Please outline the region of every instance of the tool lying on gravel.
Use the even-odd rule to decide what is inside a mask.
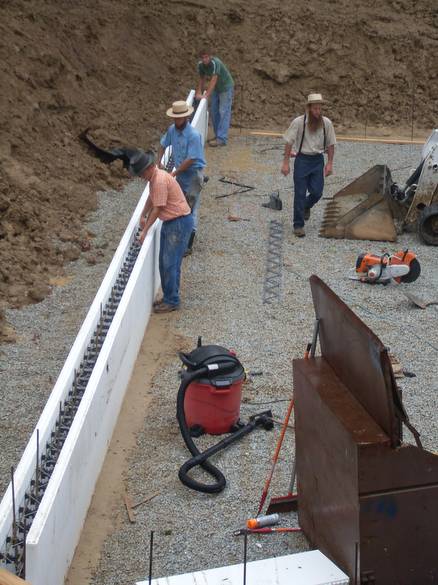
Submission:
[[[283,265],[283,244],[284,228],[283,223],[279,220],[271,220],[269,224],[267,257],[266,258],[266,271],[263,289],[263,304],[271,304],[280,300],[281,294],[282,275]]]
[[[179,478],[183,484],[192,489],[206,493],[219,493],[226,487],[225,477],[219,469],[209,462],[208,458],[260,427],[270,431],[273,427],[272,414],[270,410],[250,416],[248,423],[244,425],[239,419],[242,386],[245,376],[244,370],[236,355],[223,347],[214,345],[203,346],[199,337],[197,348],[188,354],[180,352],[180,357],[186,369],[181,373],[181,382],[177,398],[177,418],[182,435],[187,447],[193,456],[190,460],[183,464],[179,471]],[[201,453],[192,439],[192,434],[198,436],[205,432],[211,434],[222,434],[232,432],[229,436]],[[189,477],[189,471],[199,465],[215,479],[214,483],[206,484]]]
[[[419,235],[425,243],[438,246],[438,129],[435,129],[429,137],[422,150],[422,160],[403,186],[393,182],[389,168],[385,165],[376,165],[338,192],[326,206],[320,233],[321,237],[391,241],[395,241],[398,234],[406,227],[416,225]]]
[[[281,198],[280,197],[279,191],[275,191],[269,195],[269,201],[261,204],[262,206],[263,207],[276,210],[282,210],[283,207]]]
[[[404,291],[404,295],[414,304],[422,309],[426,309],[429,305],[434,305],[438,304],[438,298],[430,300],[427,301],[422,299],[418,296],[411,293],[405,292]]]
[[[290,527],[266,527],[262,528],[250,529],[247,528],[239,529],[233,532],[233,536],[247,535],[252,534],[261,534],[284,533],[293,533],[300,532],[303,530],[297,526],[296,528]]]
[[[420,264],[414,252],[407,249],[404,251],[399,251],[392,255],[387,253],[380,256],[368,253],[362,254],[357,258],[355,271],[356,275],[349,278],[373,284],[378,283],[387,284],[392,280],[398,283],[410,283],[415,281],[420,275],[421,271]]]
[[[239,216],[235,216],[230,214],[227,218],[229,222],[235,222],[244,221],[248,222],[251,220],[248,218],[243,218]]]
[[[135,517],[133,511],[132,501],[129,495],[125,492],[123,497],[128,516],[129,522],[131,523],[135,523]]]
[[[253,190],[256,188],[254,186],[250,186],[243,184],[230,180],[225,177],[223,177],[218,180],[223,183],[228,184],[239,187],[239,189],[232,191],[232,192],[216,196],[215,199],[225,198],[230,196],[232,195],[245,193],[249,191]]]
[[[247,528],[251,529],[255,529],[262,528],[278,524],[279,520],[279,514],[271,514],[269,515],[261,515],[256,518],[252,518],[247,520]]]

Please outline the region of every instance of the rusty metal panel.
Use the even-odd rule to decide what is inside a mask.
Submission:
[[[414,489],[400,490],[365,496],[360,499],[360,525],[361,539],[360,554],[361,574],[374,578],[374,584],[419,585],[436,585],[438,581],[438,541],[437,536],[438,514],[438,485]]]
[[[401,404],[392,373],[391,366],[386,348],[379,339],[339,297],[323,282],[313,274],[310,281],[316,317],[319,321],[319,332],[321,352],[336,374],[355,397],[390,438],[393,446],[401,444],[401,434],[399,413]]]
[[[405,444],[395,449],[388,449],[381,445],[371,444],[361,446],[359,454],[359,476],[358,481],[360,494],[366,494],[386,490],[390,490],[398,488],[414,488],[420,485],[438,485],[438,456],[428,451],[420,449],[412,445]],[[437,548],[438,546],[438,535],[437,537]]]
[[[297,479],[297,489],[299,496],[298,512],[300,525],[309,541],[335,562],[350,575],[355,570],[356,556],[355,543],[359,541],[358,505],[357,494],[357,452],[351,436],[339,422],[321,396],[320,390],[335,390],[339,382],[330,377],[330,368],[319,360],[293,360]],[[312,383],[318,377],[319,386]]]

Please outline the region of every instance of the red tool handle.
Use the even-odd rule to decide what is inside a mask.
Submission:
[[[258,509],[257,516],[259,515],[262,509],[265,502],[272,479],[275,468],[277,462],[289,421],[294,405],[294,398],[292,398],[289,405],[288,409],[276,447],[273,458],[271,468],[266,481],[262,494]]]

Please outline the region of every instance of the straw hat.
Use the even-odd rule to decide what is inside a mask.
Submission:
[[[170,117],[175,118],[188,117],[193,113],[194,109],[193,107],[187,105],[186,101],[177,101],[172,104],[172,107],[167,110],[166,114]]]
[[[144,152],[144,151],[139,149],[130,159],[129,172],[132,176],[141,176],[145,170],[155,162],[155,154],[151,151]]]
[[[325,103],[324,98],[323,100],[322,94],[318,93],[311,93],[313,94],[309,94],[307,100],[307,105],[316,104],[321,104]]]

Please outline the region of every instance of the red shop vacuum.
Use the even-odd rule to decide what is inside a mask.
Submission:
[[[206,493],[219,493],[226,487],[226,480],[221,471],[208,461],[209,457],[222,450],[260,426],[269,431],[273,428],[272,415],[271,411],[265,411],[251,416],[247,424],[240,422],[240,408],[243,383],[245,379],[245,371],[235,353],[221,346],[215,345],[202,345],[201,338],[198,338],[198,347],[188,354],[180,352],[179,356],[184,366],[181,376],[181,382],[177,398],[177,419],[184,440],[193,457],[180,468],[179,477],[183,484],[192,489]],[[212,435],[231,434],[203,452],[199,451],[192,438],[205,433]],[[215,479],[211,485],[202,483],[188,476],[189,471],[199,465]]]

